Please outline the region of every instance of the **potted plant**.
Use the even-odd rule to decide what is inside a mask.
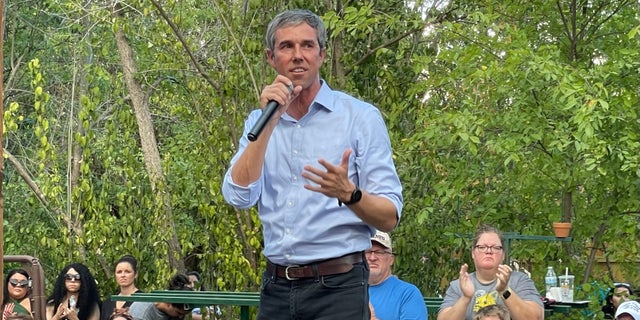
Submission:
[[[565,238],[569,236],[572,224],[571,225],[572,202],[572,191],[564,191],[562,194],[562,199],[561,206],[562,214],[560,222],[553,222],[553,227],[556,238]]]
[[[554,233],[557,238],[564,238],[568,237],[572,226],[571,222],[555,222],[554,221],[553,226]]]

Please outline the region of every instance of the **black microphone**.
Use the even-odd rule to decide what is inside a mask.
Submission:
[[[258,137],[263,130],[266,124],[270,119],[276,111],[279,106],[279,103],[271,99],[263,110],[261,115],[250,131],[247,135],[248,140],[252,141],[256,141]]]
[[[263,110],[261,115],[257,121],[247,135],[248,140],[252,141],[256,141],[258,137],[263,130],[265,126],[270,119],[279,107],[279,103],[271,99],[267,104]],[[290,94],[293,93],[294,87],[295,85],[291,84],[287,86]]]

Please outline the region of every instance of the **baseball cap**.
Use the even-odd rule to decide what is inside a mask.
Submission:
[[[640,320],[640,304],[636,301],[626,301],[619,305],[615,314],[615,318],[616,318],[621,315],[626,313],[632,316],[634,320]]]
[[[389,234],[384,232],[378,231],[376,231],[376,233],[371,239],[371,241],[374,241],[378,243],[384,247],[390,250],[392,250],[392,241]]]

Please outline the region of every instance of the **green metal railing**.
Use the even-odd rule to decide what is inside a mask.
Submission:
[[[260,299],[260,292],[240,292],[218,291],[193,291],[171,290],[158,290],[147,293],[136,293],[129,296],[111,295],[111,301],[126,301],[180,303],[189,304],[196,306],[204,306],[221,305],[236,306],[240,308],[240,320],[249,320],[250,314],[250,307],[258,307]],[[554,313],[568,313],[575,308],[585,308],[589,305],[587,301],[566,304],[561,303],[550,306],[545,310],[545,316],[547,317]],[[429,314],[436,315],[443,299],[438,297],[423,297]]]

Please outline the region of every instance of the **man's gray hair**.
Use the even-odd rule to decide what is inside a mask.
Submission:
[[[324,23],[319,16],[308,10],[300,9],[295,9],[291,10],[285,11],[279,14],[269,23],[265,38],[267,47],[273,52],[275,48],[275,32],[279,29],[286,27],[295,26],[305,23],[315,29],[317,34],[317,39],[321,50],[326,48],[327,38],[327,32]]]

